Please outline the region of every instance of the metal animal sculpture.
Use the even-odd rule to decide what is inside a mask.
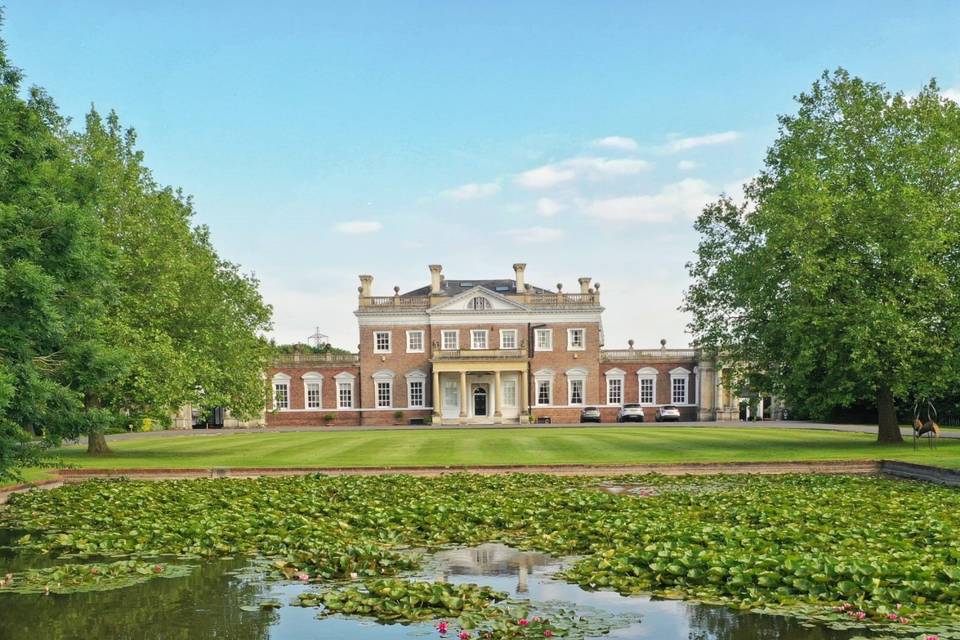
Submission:
[[[928,440],[928,447],[934,448],[937,440],[941,437],[941,431],[939,426],[934,419],[937,414],[936,409],[928,398],[926,404],[927,420],[924,422],[920,420],[920,415],[919,400],[915,405],[913,427],[913,439],[914,449],[917,449],[920,438],[926,436]]]

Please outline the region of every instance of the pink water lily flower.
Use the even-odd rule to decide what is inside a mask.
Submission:
[[[437,625],[438,632],[441,634],[446,634],[448,630],[448,625],[447,621],[443,620],[441,620]]]
[[[548,637],[553,637],[553,632],[550,630],[548,629],[544,631],[544,637],[550,638]]]
[[[467,640],[471,637],[469,632],[465,630],[462,630],[458,635],[459,640]]]
[[[521,626],[526,626],[530,623],[529,622],[526,618],[522,618],[518,620],[518,624]]]

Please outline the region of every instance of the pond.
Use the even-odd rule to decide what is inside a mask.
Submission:
[[[194,570],[185,577],[157,579],[123,589],[55,595],[0,594],[0,639],[42,638],[52,640],[75,638],[149,639],[226,638],[233,640],[375,640],[391,640],[405,638],[440,638],[433,622],[383,625],[368,619],[339,616],[317,618],[318,609],[289,605],[300,594],[318,587],[268,578],[262,561],[239,559],[194,561]],[[514,599],[542,603],[564,603],[586,616],[604,620],[613,627],[607,638],[654,638],[664,640],[732,640],[765,638],[787,640],[843,640],[859,635],[852,631],[806,626],[796,618],[736,612],[728,608],[638,596],[626,597],[607,591],[587,591],[552,577],[565,563],[541,553],[519,551],[502,544],[485,544],[474,547],[442,550],[426,556],[422,568],[413,575],[422,579],[488,585]],[[0,573],[39,566],[45,559],[7,549],[0,551]],[[244,610],[270,600],[284,603],[280,608]]]

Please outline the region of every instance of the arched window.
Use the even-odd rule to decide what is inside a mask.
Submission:
[[[476,296],[471,300],[470,305],[471,309],[476,310],[486,310],[491,308],[491,304],[487,298],[480,296]]]

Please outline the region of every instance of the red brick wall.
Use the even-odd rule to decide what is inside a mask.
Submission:
[[[381,370],[391,370],[395,375],[393,381],[393,407],[404,410],[408,403],[406,374],[418,369],[427,375],[425,382],[425,406],[432,406],[431,389],[431,367],[429,362],[431,355],[430,332],[426,325],[392,325],[381,327],[360,326],[360,346],[361,408],[375,408],[375,385],[372,375]],[[424,353],[407,353],[407,337],[405,333],[409,330],[424,330]],[[391,331],[391,353],[387,354],[374,353],[374,332]],[[363,423],[368,423],[368,416],[363,416]],[[393,409],[387,412],[392,415]]]
[[[359,411],[337,411],[337,392],[335,375],[345,372],[357,377],[354,382],[354,408],[358,407],[359,366],[343,363],[302,363],[294,365],[286,365],[267,369],[267,378],[272,387],[272,379],[275,374],[282,373],[290,376],[289,387],[289,411],[272,411],[272,402],[266,413],[266,422],[268,426],[322,426],[326,424],[322,418],[330,413],[335,417],[331,424],[338,425],[360,424]],[[305,411],[305,392],[303,375],[311,372],[323,375],[321,394],[321,409]]]
[[[536,397],[536,385],[534,374],[541,369],[550,369],[554,371],[552,405],[565,405],[569,403],[566,371],[573,368],[581,368],[587,370],[587,376],[584,393],[584,405],[599,404],[601,386],[599,362],[599,323],[559,323],[547,324],[545,328],[553,329],[553,351],[534,351],[530,367],[530,399],[535,405]],[[567,328],[585,328],[585,351],[568,351]],[[575,410],[577,415],[579,421],[579,410]]]
[[[687,396],[691,406],[678,405],[682,420],[696,420],[698,416],[696,401],[696,376],[693,372],[696,363],[692,361],[675,361],[671,362],[638,360],[634,362],[622,362],[604,363],[600,365],[600,376],[603,380],[600,403],[606,405],[606,372],[612,369],[624,370],[624,403],[639,403],[639,381],[637,373],[640,369],[653,368],[658,371],[656,382],[655,401],[657,405],[672,404],[671,392],[672,394],[670,371],[681,366],[689,371]],[[612,421],[616,419],[617,408],[605,408],[601,410],[603,421]],[[654,420],[656,407],[648,407],[644,409],[645,420]]]

